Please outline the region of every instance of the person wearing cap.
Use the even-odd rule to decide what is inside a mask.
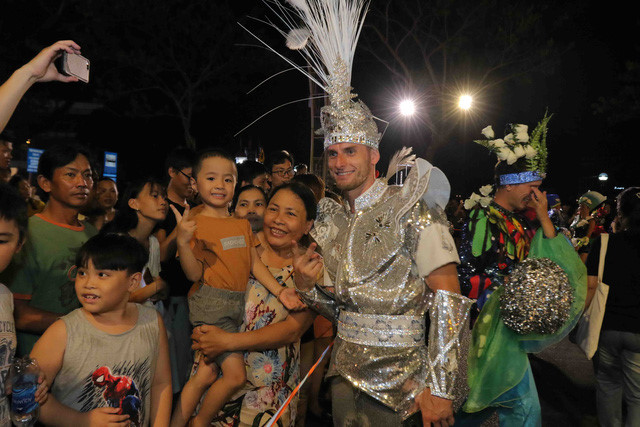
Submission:
[[[468,362],[469,395],[461,413],[456,415],[460,425],[479,425],[497,413],[501,425],[537,426],[541,423],[540,405],[527,353],[536,352],[566,336],[576,323],[583,308],[586,295],[586,270],[565,236],[557,233],[548,213],[548,195],[539,189],[545,176],[547,123],[551,117],[546,114],[530,135],[527,126],[522,124],[508,125],[505,138],[496,138],[490,126],[481,131],[486,139],[475,141],[497,155],[499,161],[495,168],[495,184],[482,187],[465,202],[465,206],[470,212],[462,231],[459,272],[462,294],[476,301],[471,314],[474,322]],[[506,286],[513,286],[509,279],[515,269],[529,258],[548,258],[560,266],[567,275],[571,291],[566,291],[566,316],[559,320],[555,329],[542,328],[536,333],[513,331],[504,315],[503,306]],[[524,318],[530,318],[555,301],[542,299],[531,313],[525,312]],[[523,213],[528,209],[534,209],[539,225],[537,230]]]
[[[608,199],[600,193],[595,191],[589,191],[581,195],[578,201],[579,206],[571,222],[570,228],[572,235],[572,243],[582,259],[585,263],[592,245],[591,239],[593,234],[596,229],[596,222],[593,213]]]

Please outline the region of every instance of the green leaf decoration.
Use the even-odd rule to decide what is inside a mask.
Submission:
[[[547,163],[547,148],[546,144],[547,132],[547,126],[549,121],[553,115],[548,115],[548,109],[544,116],[533,131],[531,133],[529,143],[531,146],[537,150],[537,156],[531,159],[527,159],[527,169],[531,171],[538,171],[543,174],[546,173]]]

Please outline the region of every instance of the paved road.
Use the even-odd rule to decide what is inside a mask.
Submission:
[[[530,357],[531,364],[541,403],[543,426],[576,426],[585,427],[598,426],[597,420],[595,396],[595,380],[592,362],[588,360],[577,346],[566,339]]]

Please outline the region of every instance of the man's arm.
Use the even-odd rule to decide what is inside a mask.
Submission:
[[[163,320],[158,313],[159,333],[158,358],[156,364],[156,369],[152,383],[151,394],[151,426],[169,426],[171,414],[172,400],[172,385],[167,334]]]
[[[457,267],[455,263],[449,263],[434,270],[426,277],[425,282],[435,293],[438,290],[443,290],[455,293],[460,295],[460,287],[458,279]]]
[[[453,425],[454,420],[453,413],[453,401],[439,396],[432,395],[430,388],[426,388],[420,395],[416,397],[416,402],[422,413],[423,424],[428,426],[432,423],[441,423],[441,425]],[[439,290],[460,294],[460,286],[458,281],[457,266],[453,263],[449,263],[434,270],[425,278],[425,282],[435,293]]]
[[[72,41],[68,40],[66,41],[60,41],[44,49],[35,57],[31,61],[15,71],[12,75],[0,88],[0,132],[4,129],[19,102],[28,89],[37,81],[45,82],[54,80],[64,82],[72,82],[78,79],[74,77],[61,75],[56,69],[53,62],[63,51],[70,53],[80,53],[80,46]]]
[[[30,306],[28,300],[20,299],[14,297],[14,309],[15,325],[16,329],[20,331],[40,334],[42,333],[59,319],[60,314],[36,308]]]

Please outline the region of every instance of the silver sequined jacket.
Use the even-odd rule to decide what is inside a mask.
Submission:
[[[415,258],[421,234],[425,228],[440,224],[434,242],[450,255],[444,263],[458,261],[456,250],[448,230],[448,224],[442,208],[448,199],[449,187],[445,175],[420,158],[402,187],[390,186],[380,179],[355,201],[355,213],[350,213],[349,208],[327,198],[321,200],[312,235],[322,249],[326,274],[335,288],[335,294],[324,293],[320,286],[300,294],[307,304],[338,324],[339,329],[347,322],[358,323],[351,320],[351,313],[370,315],[378,322],[374,329],[388,328],[391,341],[396,330],[386,319],[392,316],[403,316],[423,322],[432,304],[440,308],[431,312],[430,348],[425,345],[424,326],[421,334],[416,330],[416,345],[398,345],[368,342],[370,336],[350,338],[345,335],[336,337],[329,374],[339,374],[357,388],[406,416],[415,396],[429,385],[434,395],[451,398],[459,348],[457,337],[469,309],[466,298],[444,291],[432,292],[419,274]],[[374,336],[379,342],[387,337]]]

